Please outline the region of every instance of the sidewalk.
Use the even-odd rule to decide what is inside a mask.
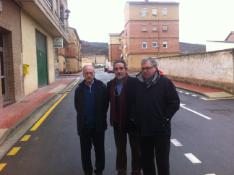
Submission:
[[[173,81],[174,84],[177,88],[182,89],[196,93],[202,95],[211,100],[218,99],[234,99],[234,95],[226,92],[222,90],[213,88],[205,87],[203,87],[186,83]]]
[[[26,96],[20,101],[4,108],[0,109],[0,146],[14,130],[16,128],[26,120],[31,117],[33,113],[41,108],[54,98],[57,98],[58,96],[62,96],[63,93],[71,90],[79,81],[78,75],[75,75],[71,76],[62,76],[53,83],[47,86],[40,88],[31,94]]]

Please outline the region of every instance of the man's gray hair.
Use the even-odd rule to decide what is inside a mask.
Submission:
[[[89,67],[93,69],[93,72],[95,72],[94,67],[91,65],[87,65],[83,66],[82,72],[83,70],[83,72]]]
[[[149,61],[152,65],[152,66],[157,67],[158,65],[156,59],[157,58],[147,57],[145,58],[143,58],[141,62],[141,65],[145,64],[144,63]]]

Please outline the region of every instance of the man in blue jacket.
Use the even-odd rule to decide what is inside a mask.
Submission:
[[[136,119],[137,127],[140,133],[141,139],[141,157],[143,173],[145,175],[156,175],[155,163],[155,158],[156,156],[157,171],[158,171],[157,175],[169,175],[170,173],[169,158],[170,146],[171,126],[170,122],[173,116],[179,108],[180,102],[177,92],[172,82],[167,78],[159,73],[155,59],[149,57],[142,60],[141,64],[141,68],[142,72],[137,75],[138,81],[136,88]]]
[[[95,74],[93,66],[85,66],[83,69],[83,73],[84,79],[75,90],[75,106],[77,113],[77,121],[78,133],[80,137],[81,155],[82,165],[85,175],[92,175],[93,169],[91,158],[91,149],[93,144],[95,152],[96,157],[95,166],[95,171],[94,171],[96,175],[102,175],[105,165],[104,137],[104,133],[107,127],[106,119],[107,115],[108,103],[107,92],[105,84],[99,80],[95,79]]]

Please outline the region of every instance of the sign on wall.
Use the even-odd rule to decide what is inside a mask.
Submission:
[[[63,38],[61,37],[57,37],[56,39],[55,37],[53,44],[54,48],[63,48]]]

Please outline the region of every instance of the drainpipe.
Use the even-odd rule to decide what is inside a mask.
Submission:
[[[232,49],[232,63],[233,75],[232,88],[232,94],[234,94],[234,49]]]

